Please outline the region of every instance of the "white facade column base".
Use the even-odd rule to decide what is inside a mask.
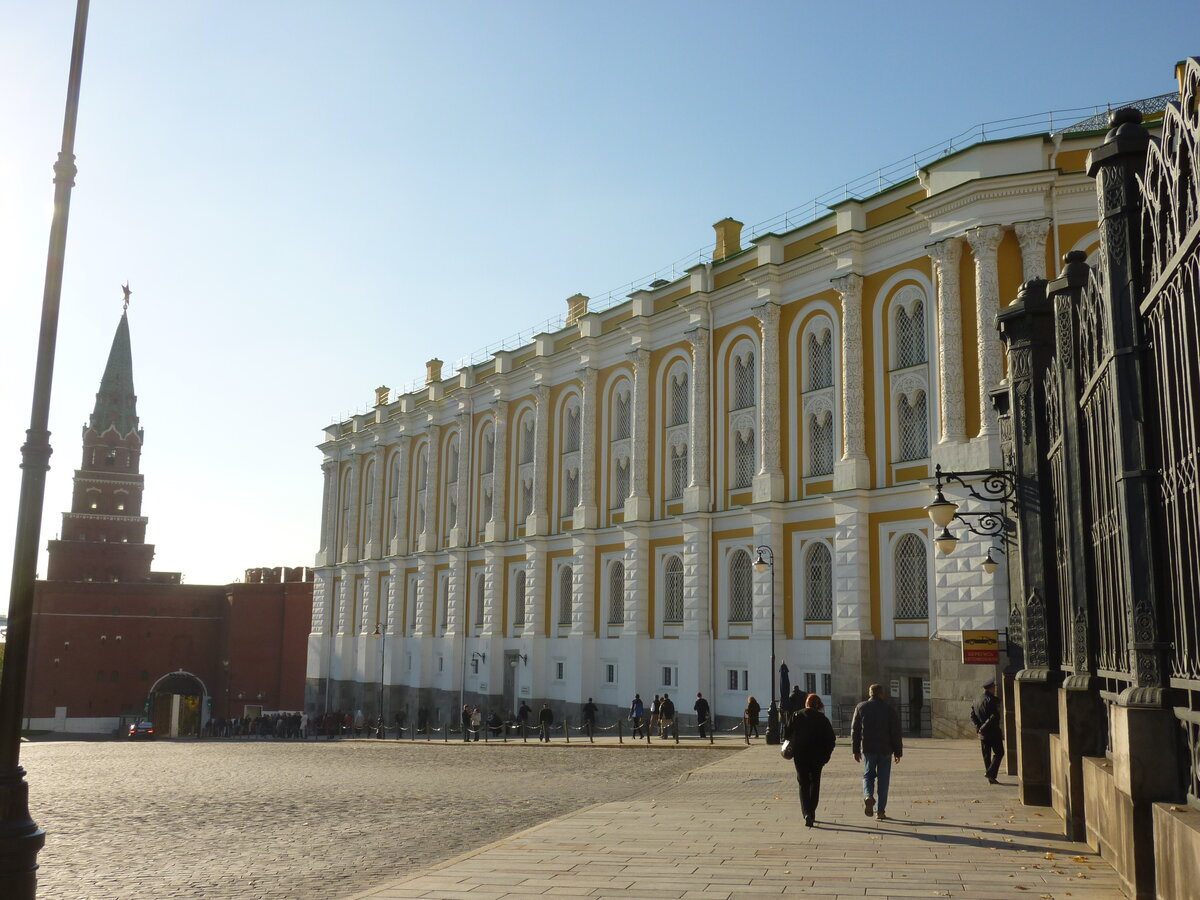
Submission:
[[[527,536],[543,536],[549,534],[548,521],[548,517],[544,514],[534,513],[527,517],[525,525]]]
[[[685,513],[708,512],[710,503],[710,491],[708,485],[692,485],[685,488],[683,498]]]
[[[870,487],[870,461],[865,457],[856,457],[854,458],[844,458],[835,462],[834,469],[834,491],[860,489],[866,489]]]
[[[579,505],[574,508],[573,513],[573,527],[576,529],[592,529],[597,527],[599,519],[597,506],[593,505]]]
[[[754,476],[752,483],[752,496],[755,503],[763,502],[782,501],[784,497],[784,477],[782,472],[762,472]]]
[[[493,542],[501,542],[506,540],[505,522],[493,519],[487,522],[485,526],[485,541],[490,543]]]
[[[631,495],[626,499],[624,507],[624,521],[629,522],[650,520],[652,513],[652,505],[650,496],[645,493],[636,493]]]

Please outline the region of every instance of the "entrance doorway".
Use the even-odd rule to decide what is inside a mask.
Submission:
[[[146,718],[153,722],[156,734],[169,737],[200,736],[204,719],[204,707],[208,692],[200,679],[190,673],[179,671],[160,677],[149,691],[146,702]]]

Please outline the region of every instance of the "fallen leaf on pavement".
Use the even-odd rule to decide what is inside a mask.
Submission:
[[[1055,854],[1051,852],[1047,852],[1046,854],[1045,852],[1044,858],[1048,860],[1052,860],[1055,859]]]

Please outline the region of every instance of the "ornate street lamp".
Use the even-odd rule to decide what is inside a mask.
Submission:
[[[988,469],[960,472],[944,471],[939,464],[935,469],[936,483],[934,500],[924,508],[938,532],[934,540],[939,551],[944,555],[953,554],[959,540],[948,528],[957,520],[971,533],[982,536],[998,537],[1003,542],[1009,542],[1016,525],[1005,513],[1006,508],[1014,504],[1016,482],[1014,474],[1006,470]],[[943,484],[952,482],[958,484],[972,497],[980,501],[1001,503],[1001,511],[959,512],[959,505],[947,500],[943,492]],[[992,574],[999,565],[988,552],[988,556],[981,565],[988,574]]]
[[[30,427],[22,451],[22,482],[17,519],[10,594],[8,630],[3,672],[0,678],[0,897],[16,900],[32,900],[36,895],[37,855],[46,838],[28,812],[28,786],[20,763],[20,726],[24,702],[40,528],[50,453],[48,420],[71,190],[76,172],[73,152],[89,0],[78,0],[61,147],[54,169],[55,194],[42,305],[41,328],[36,362]]]
[[[383,612],[383,620],[381,624],[377,624],[374,634],[375,638],[381,639],[381,657],[377,707],[379,717],[382,722],[386,723],[384,704],[384,685],[387,643],[386,636],[386,608]]]
[[[772,549],[764,544],[755,548],[757,556],[753,566],[760,575],[770,571],[770,623],[771,657],[770,668],[771,696],[766,735],[766,743],[772,745],[780,743],[779,713],[777,702],[776,686],[775,617],[774,560]]]

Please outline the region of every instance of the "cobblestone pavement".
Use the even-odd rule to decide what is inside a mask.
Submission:
[[[286,742],[68,742],[29,742],[22,747],[22,763],[28,772],[31,812],[48,837],[39,857],[39,896],[59,900],[139,900],[143,898],[239,898],[303,900],[342,897],[395,879],[589,804],[620,799],[676,781],[683,773],[736,751],[700,745],[610,748],[581,745],[413,743],[392,741]]]
[[[396,883],[371,889],[346,900],[400,900],[404,898],[492,900],[564,895],[587,898],[733,900],[774,896],[820,900],[946,898],[957,900],[1124,900],[1114,870],[1087,847],[1061,838],[1062,822],[1051,809],[1021,806],[1014,777],[1002,776],[1000,785],[987,785],[976,741],[905,740],[905,756],[893,770],[886,821],[863,816],[861,767],[853,762],[844,739],[824,772],[816,828],[803,827],[793,769],[774,749],[760,745],[693,771],[683,780],[619,803],[603,803],[566,815]]]

